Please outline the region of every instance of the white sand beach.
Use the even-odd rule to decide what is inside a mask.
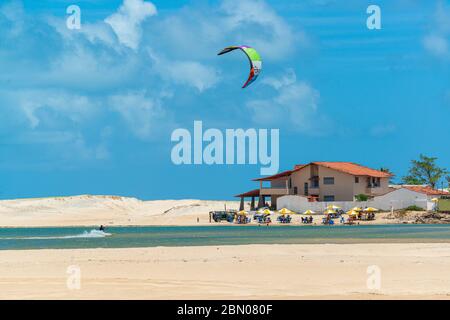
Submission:
[[[447,269],[450,264],[450,244],[427,244],[411,243],[407,244],[362,244],[260,245],[185,247],[166,247],[109,249],[0,251],[0,299],[261,299],[320,299],[324,298],[339,299],[448,299],[450,295],[450,274]],[[67,271],[68,266],[78,266],[81,274],[80,289],[67,289],[68,276]],[[368,287],[367,282],[372,274],[367,273],[379,268],[380,273],[380,288]]]
[[[238,201],[179,200],[166,200],[144,201],[129,197],[80,195],[81,196],[57,197],[24,199],[4,200],[0,201],[0,226],[6,227],[61,226],[120,225],[192,225],[209,223],[209,211],[216,210],[223,210],[225,206],[230,209],[236,209],[240,206]]]
[[[446,299],[450,298],[450,274],[447,269],[450,264],[450,243],[379,243],[357,244],[247,245],[225,246],[129,248],[106,249],[0,250],[0,299],[261,299],[320,299],[324,298],[341,299],[426,299],[431,298]],[[238,209],[239,202],[232,201],[177,200],[143,201],[137,199],[113,196],[86,196],[7,200],[0,201],[0,226],[7,227],[117,225],[209,225],[209,210],[223,210],[225,203],[228,209]],[[81,289],[71,289],[67,287],[69,266],[74,266],[81,271]],[[414,220],[416,213],[393,219],[389,217],[389,213],[378,213],[376,220],[368,223],[396,223]],[[380,271],[380,289],[372,289],[367,284],[371,266]],[[295,214],[293,222],[299,224],[300,216]],[[321,216],[315,216],[316,224],[320,224]],[[225,221],[222,225],[234,226]]]

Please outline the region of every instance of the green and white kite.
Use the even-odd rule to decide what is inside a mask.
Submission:
[[[232,51],[238,49],[245,53],[249,60],[250,64],[250,73],[248,79],[245,83],[242,88],[245,88],[250,84],[256,80],[262,69],[262,61],[259,54],[258,53],[254,48],[247,46],[241,45],[243,46],[232,46],[224,48],[221,52],[218,53],[218,55],[221,55]]]

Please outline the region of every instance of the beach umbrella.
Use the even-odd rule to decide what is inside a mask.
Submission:
[[[288,214],[293,214],[294,212],[286,208],[282,208],[282,209],[278,211],[279,213],[283,215]]]
[[[311,210],[306,210],[306,211],[302,213],[304,214],[315,214],[315,212]]]
[[[340,209],[340,207],[335,205],[329,205],[328,204],[327,209],[331,210],[335,210]]]
[[[431,200],[431,201],[436,202],[440,201],[439,200],[438,198],[434,198],[432,199]]]
[[[247,211],[243,210],[239,211],[238,210],[237,215],[247,215]]]
[[[351,210],[346,212],[348,215],[358,215],[358,212],[354,210]]]
[[[328,214],[335,214],[335,210],[329,209],[328,209],[323,213]]]
[[[367,212],[373,212],[380,211],[378,209],[371,207],[367,207],[369,208],[366,208],[362,211]]]
[[[358,212],[364,210],[362,208],[358,207],[354,207],[349,211],[354,211]]]
[[[267,209],[265,209],[261,212],[266,215],[270,215],[272,212],[272,211],[266,208]]]

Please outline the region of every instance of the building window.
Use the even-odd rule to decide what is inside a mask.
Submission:
[[[372,177],[371,179],[369,176],[368,181],[368,187],[371,188],[380,187],[381,185],[381,179],[379,178]]]
[[[359,183],[359,177],[355,177],[355,183]]]
[[[333,185],[334,183],[334,177],[324,177],[323,180],[323,184],[328,185]]]
[[[335,196],[333,195],[325,195],[324,197],[324,201],[326,202],[335,201]]]
[[[290,190],[292,187],[292,183],[291,178],[289,178],[288,182],[288,186]]]

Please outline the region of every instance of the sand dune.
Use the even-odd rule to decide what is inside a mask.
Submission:
[[[233,209],[239,209],[239,201],[220,201],[188,199],[184,200],[166,200],[144,201],[132,197],[80,195],[79,196],[39,198],[7,200],[0,200],[0,226],[7,227],[69,226],[120,225],[201,225],[209,224],[209,212],[214,210]],[[411,223],[426,212],[412,212],[392,215],[387,213],[378,213],[375,221],[359,223],[363,224]],[[323,215],[314,215],[314,224],[320,225]],[[300,225],[300,215],[295,215],[292,222]],[[249,203],[245,203],[248,211]],[[223,222],[226,226],[231,224]],[[272,221],[276,221],[275,215]]]
[[[209,211],[216,210],[223,210],[225,205],[229,208],[237,209],[240,203],[236,201],[181,200],[168,200],[144,201],[134,198],[114,196],[103,196],[82,195],[78,196],[4,200],[0,201],[0,226],[67,226],[90,225],[174,225],[197,224],[197,216],[202,224],[209,223]]]

